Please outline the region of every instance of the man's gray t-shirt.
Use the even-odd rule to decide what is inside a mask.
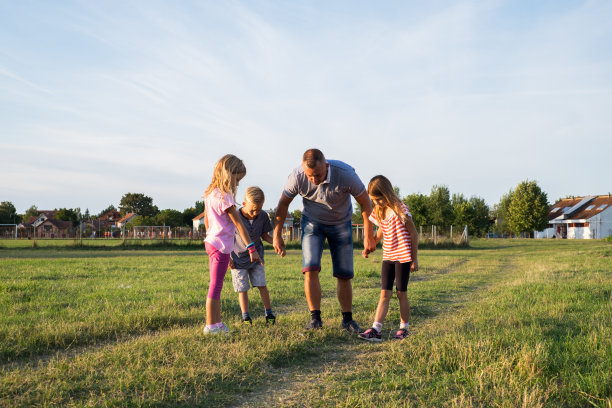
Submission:
[[[245,217],[240,209],[238,211],[239,215],[249,234],[251,241],[255,243],[259,256],[262,261],[264,260],[264,248],[261,236],[265,233],[270,233],[273,229],[268,215],[265,211],[261,211],[252,222]],[[251,262],[249,253],[245,246],[250,243],[244,243],[237,230],[235,234],[234,249],[231,254],[235,269],[248,269],[258,264]]]
[[[350,220],[353,212],[350,196],[357,197],[365,191],[365,187],[353,168],[344,162],[333,160],[326,160],[329,165],[327,180],[318,185],[312,184],[305,174],[302,165],[293,170],[285,184],[283,193],[289,198],[293,198],[298,194],[303,197],[303,214],[308,218],[313,221],[329,225],[340,225]]]

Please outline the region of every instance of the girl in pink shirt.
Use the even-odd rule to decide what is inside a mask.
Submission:
[[[242,161],[234,155],[229,154],[224,156],[216,163],[211,183],[204,194],[206,237],[204,241],[206,250],[209,256],[210,282],[206,305],[206,326],[203,333],[227,333],[229,329],[221,322],[220,297],[224,279],[234,246],[234,236],[237,229],[244,242],[252,242],[247,246],[252,262],[261,262],[254,244],[250,239],[248,232],[241,220],[235,205],[234,198],[239,181],[246,175],[246,169]]]

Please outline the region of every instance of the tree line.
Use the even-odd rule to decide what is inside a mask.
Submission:
[[[472,196],[468,198],[459,193],[451,193],[446,185],[434,185],[429,194],[414,193],[401,197],[399,188],[395,187],[396,193],[410,209],[415,225],[424,228],[434,225],[442,232],[448,231],[451,225],[462,228],[467,224],[470,235],[483,236],[491,231],[502,236],[511,234],[519,236],[545,229],[548,223],[548,215],[550,208],[547,197],[535,181],[526,180],[522,182],[501,197],[500,201],[491,208],[485,202],[483,198]],[[204,201],[196,201],[194,205],[181,211],[170,209],[159,210],[153,203],[153,199],[141,193],[127,193],[122,196],[118,209],[112,204],[96,215],[90,215],[88,209],[82,214],[80,208],[59,208],[56,213],[56,218],[67,221],[72,221],[75,227],[82,221],[95,220],[112,211],[117,211],[123,216],[131,212],[138,215],[130,221],[131,226],[150,225],[164,225],[172,227],[192,226],[192,219],[204,211]],[[27,220],[32,216],[38,216],[38,209],[33,205],[22,215],[18,214],[13,204],[4,200],[0,205],[0,224],[18,224]],[[353,223],[363,223],[361,209],[356,205],[353,216]],[[295,225],[299,225],[301,210],[292,211]],[[276,210],[272,209],[268,211],[272,219]]]

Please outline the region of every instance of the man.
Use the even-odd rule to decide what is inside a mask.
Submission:
[[[358,334],[361,330],[352,317],[352,307],[353,249],[351,218],[353,210],[350,198],[351,194],[361,206],[364,223],[364,256],[375,250],[372,225],[368,218],[373,209],[366,189],[352,167],[340,161],[334,160],[327,160],[319,149],[309,149],[304,153],[301,166],[295,169],[288,177],[276,211],[273,244],[275,251],[283,257],[286,253],[282,230],[289,206],[295,196],[299,194],[303,197],[302,236],[303,268],[305,293],[312,319],[305,329],[319,329],[322,325],[320,306],[321,302],[321,287],[319,277],[323,247],[326,238],[329,244],[333,266],[333,276],[337,278],[337,295],[342,311],[342,327],[352,333]]]

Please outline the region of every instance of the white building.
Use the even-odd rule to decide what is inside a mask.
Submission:
[[[535,238],[594,239],[601,239],[612,235],[612,196],[608,195],[579,197],[563,199],[553,205],[549,213],[549,223],[547,228],[542,231],[536,231],[534,234]]]
[[[193,225],[192,229],[194,233],[198,233],[200,230],[205,228],[205,211],[200,214],[194,218],[192,220]],[[202,228],[199,227],[202,226]]]

